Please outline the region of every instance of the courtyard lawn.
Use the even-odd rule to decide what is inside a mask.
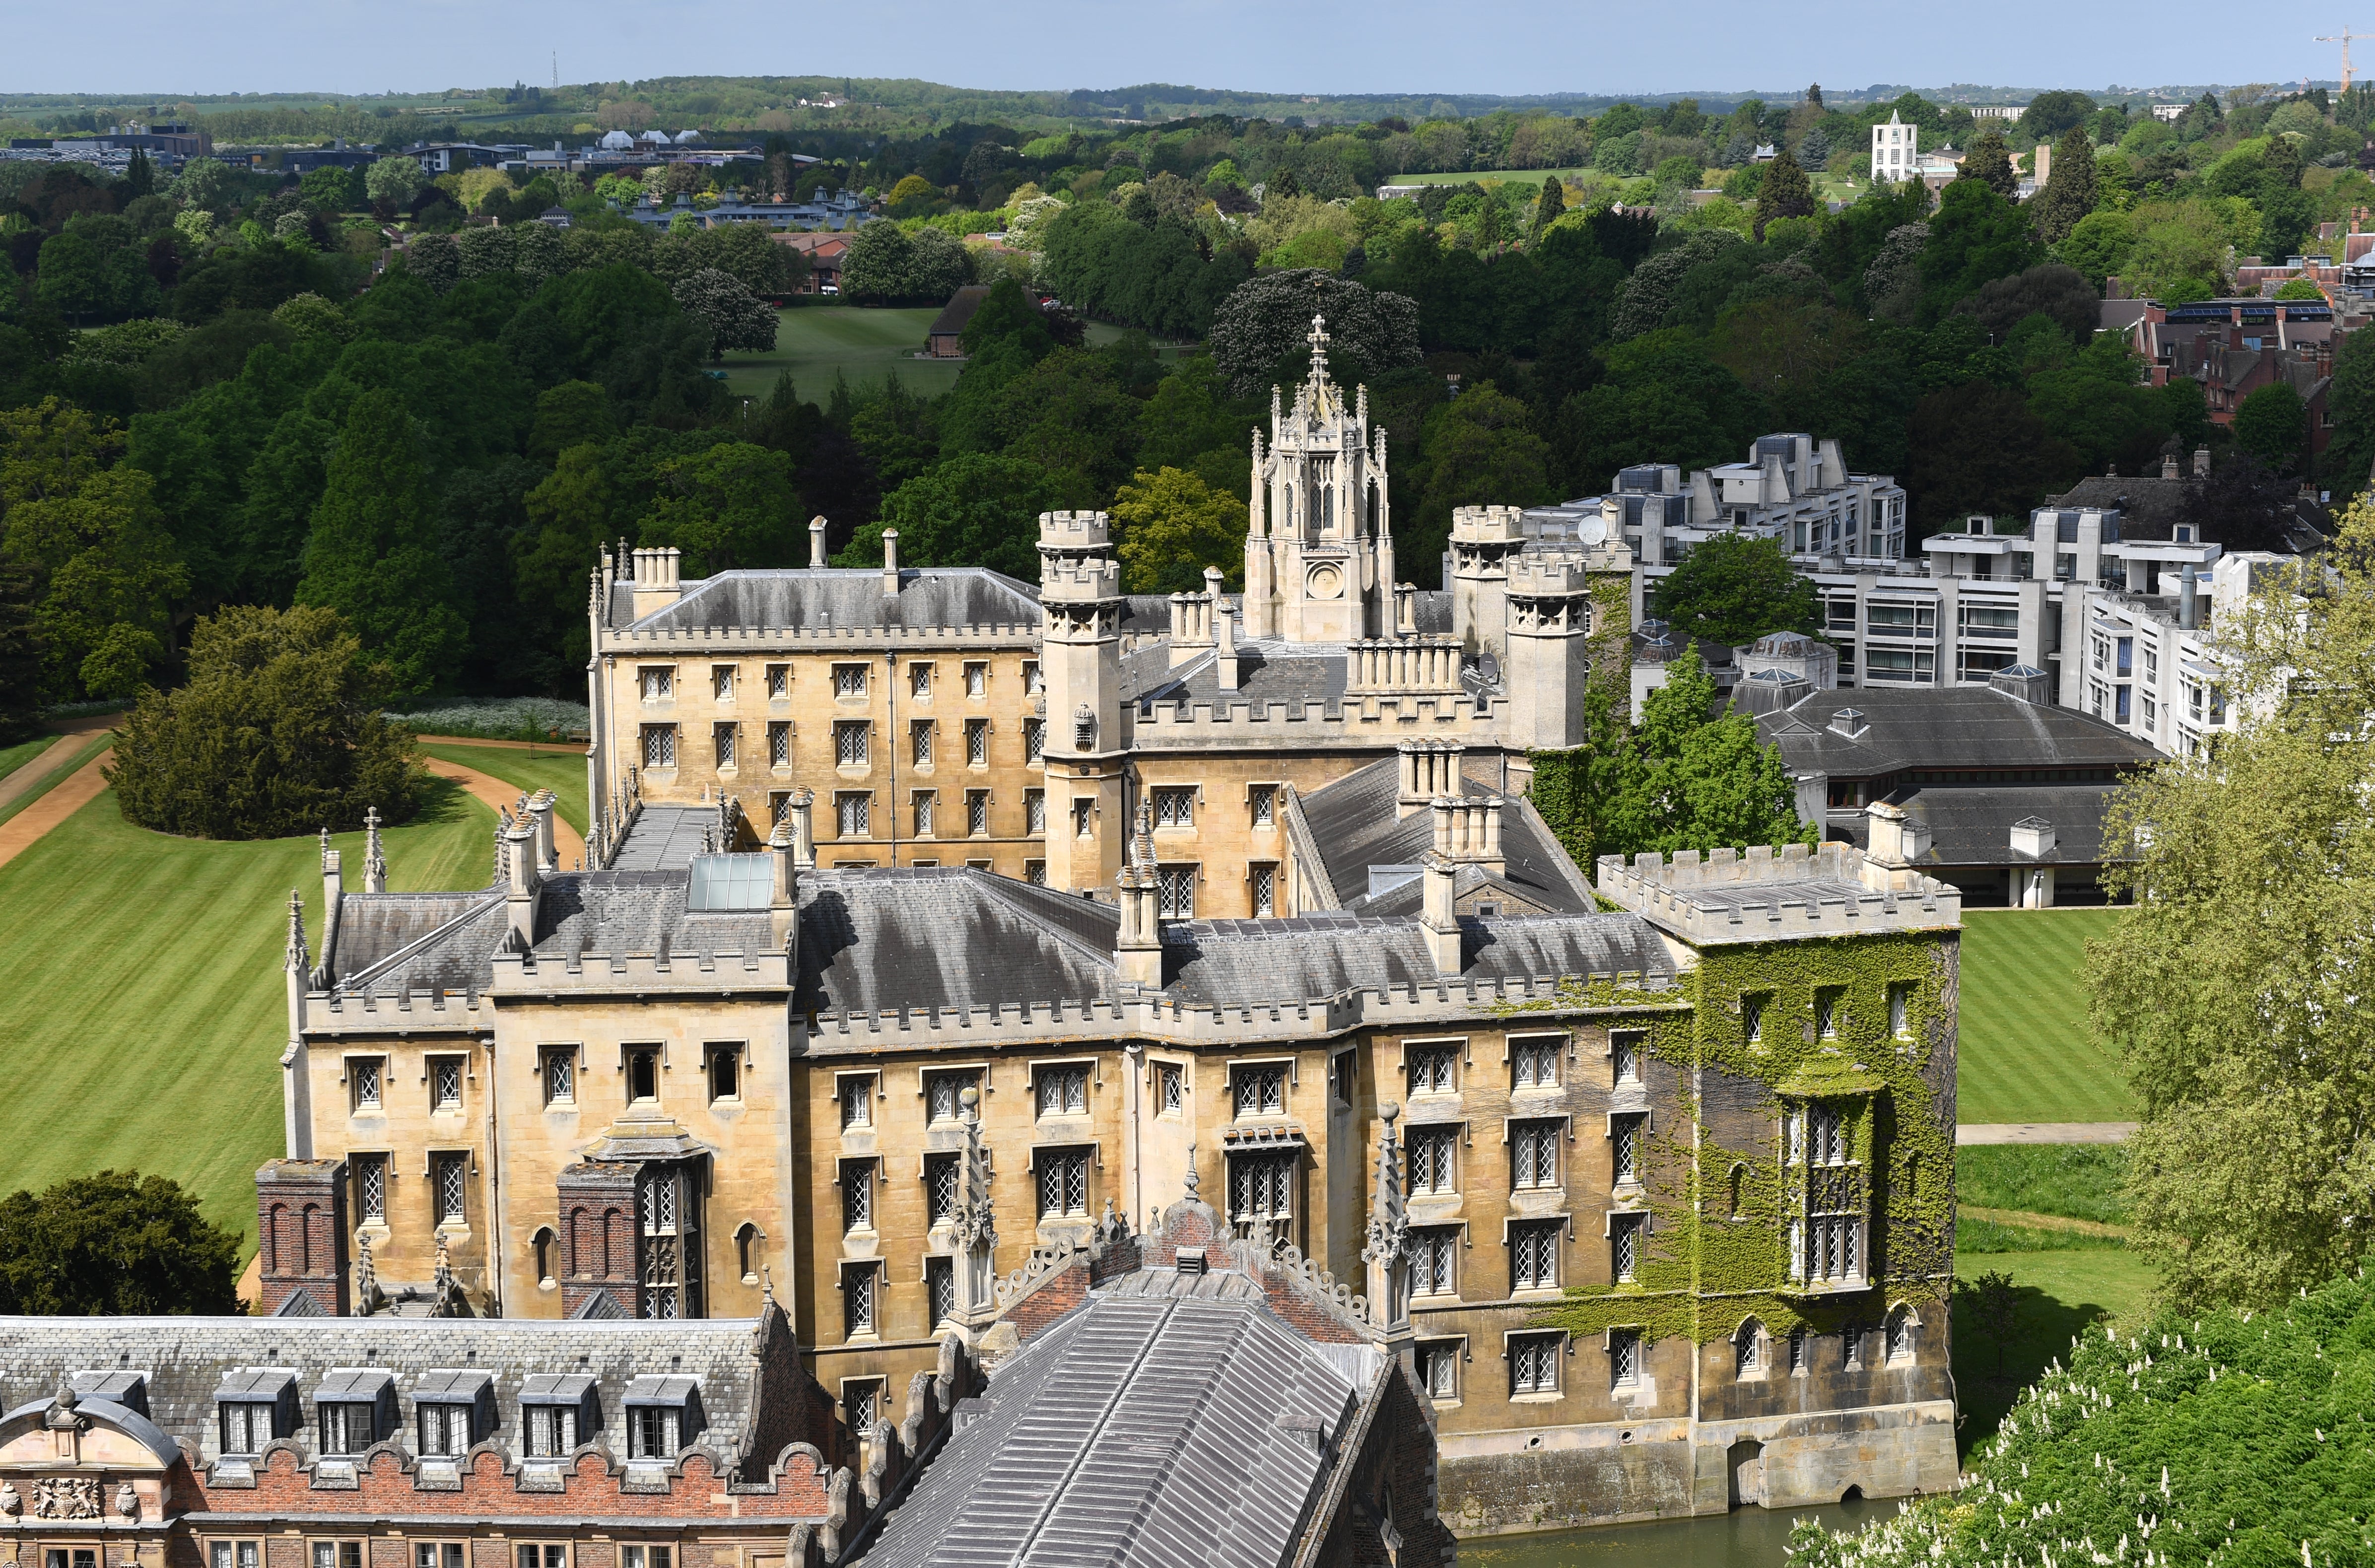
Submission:
[[[1977,911],[1964,915],[1959,1023],[1958,1119],[1965,1123],[2127,1121],[2139,1115],[2116,1055],[2092,1036],[2086,1022],[2086,994],[2082,976],[2086,941],[2108,935],[2120,917],[2115,908],[2045,911]]]
[[[0,1193],[43,1186],[65,1177],[112,1166],[171,1176],[195,1192],[208,1218],[254,1237],[254,1170],[284,1151],[278,1058],[287,1038],[283,966],[288,890],[301,892],[317,949],[323,902],[315,838],[212,843],[152,833],[124,822],[112,792],[103,793],[0,870],[0,928],[10,932],[9,1005],[0,1008],[0,1059],[18,1134],[0,1146]],[[486,880],[494,818],[455,784],[436,780],[419,817],[384,834],[391,887],[398,890],[482,887]],[[337,836],[349,886],[360,885],[363,843],[360,833]]]
[[[530,748],[434,741],[421,743],[421,753],[477,770],[529,793],[544,787],[554,790],[561,817],[583,835],[589,831],[586,760],[584,745],[561,742]]]

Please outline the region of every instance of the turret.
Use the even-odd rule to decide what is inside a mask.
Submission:
[[[1043,757],[1047,810],[1046,872],[1049,885],[1077,892],[1114,888],[1122,867],[1124,731],[1119,656],[1122,599],[1119,568],[1111,554],[1109,518],[1103,513],[1058,512],[1040,515],[1043,626],[1041,657],[1046,741]]]
[[[1509,560],[1519,552],[1525,541],[1518,508],[1471,506],[1454,509],[1449,553],[1454,634],[1470,654],[1502,660],[1506,654],[1507,590]]]
[[[1589,674],[1593,608],[1588,568],[1583,557],[1520,555],[1509,559],[1502,589],[1506,598],[1502,683],[1508,699],[1509,737],[1513,744],[1528,749],[1554,749],[1580,745],[1585,737],[1587,691]]]

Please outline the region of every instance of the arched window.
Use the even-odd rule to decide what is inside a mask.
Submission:
[[[738,1263],[742,1283],[750,1285],[759,1283],[759,1243],[763,1235],[754,1224],[746,1221],[735,1232]]]
[[[311,1276],[314,1270],[311,1254],[311,1241],[318,1208],[316,1205],[307,1204],[300,1213],[297,1232],[298,1272],[301,1275]]]
[[[532,1244],[536,1271],[539,1288],[549,1289],[555,1285],[554,1269],[555,1232],[549,1227],[539,1227],[534,1233]]]
[[[1744,1163],[1735,1162],[1731,1168],[1728,1180],[1728,1218],[1734,1220],[1742,1219],[1743,1190],[1748,1170]]]
[[[1334,522],[1333,502],[1334,492],[1332,486],[1323,486],[1321,492],[1320,525],[1323,531],[1332,529]]]
[[[1914,1354],[1915,1330],[1920,1325],[1909,1305],[1900,1303],[1889,1315],[1885,1322],[1885,1362],[1895,1364],[1911,1361]]]
[[[280,1271],[280,1242],[287,1217],[286,1208],[282,1205],[274,1205],[269,1211],[268,1222],[264,1229],[265,1271],[276,1273]]]
[[[1736,1376],[1746,1377],[1759,1373],[1765,1367],[1764,1329],[1759,1320],[1753,1316],[1743,1322],[1734,1336]]]

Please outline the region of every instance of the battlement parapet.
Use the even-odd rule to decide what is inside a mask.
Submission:
[[[1104,549],[1109,548],[1111,540],[1109,516],[1103,511],[1044,512],[1038,517],[1040,547],[1052,549]]]
[[[618,629],[604,631],[597,652],[645,657],[680,653],[859,651],[888,647],[1027,646],[1037,643],[1043,632],[1038,624],[1003,624],[939,627],[892,625],[818,625],[794,628],[726,627]]]
[[[1349,692],[1341,701],[1207,702],[1188,701],[1141,701],[1125,707],[1126,744],[1160,746],[1198,740],[1239,743],[1279,731],[1262,726],[1290,726],[1299,745],[1353,744],[1376,747],[1419,732],[1489,740],[1495,708],[1494,699],[1458,691],[1422,693]]]
[[[1961,891],[1951,884],[1876,866],[1854,846],[1833,843],[1818,846],[1787,845],[1778,855],[1768,846],[1753,846],[1743,855],[1724,847],[1703,857],[1696,851],[1678,852],[1669,860],[1653,854],[1601,856],[1597,863],[1595,883],[1601,895],[1696,946],[1959,927]]]
[[[1117,598],[1121,595],[1119,563],[1107,558],[1068,563],[1050,559],[1042,573],[1042,600],[1077,603]]]
[[[1452,520],[1452,537],[1455,542],[1469,544],[1522,544],[1524,537],[1520,508],[1507,506],[1463,506],[1455,508]]]

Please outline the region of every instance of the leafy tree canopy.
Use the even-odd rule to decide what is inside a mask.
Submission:
[[[1166,466],[1151,472],[1141,468],[1131,482],[1122,485],[1109,512],[1119,532],[1117,546],[1128,592],[1144,594],[1201,592],[1205,568],[1219,567],[1228,588],[1241,588],[1248,512],[1247,504],[1224,491],[1217,491],[1199,474]]]
[[[1300,379],[1314,314],[1324,316],[1329,340],[1326,349],[1332,377],[1343,386],[1419,362],[1418,310],[1411,300],[1310,268],[1272,273],[1238,286],[1214,316],[1208,347],[1239,395],[1255,392],[1271,382]]]
[[[1818,633],[1820,607],[1814,583],[1792,568],[1778,541],[1740,534],[1721,534],[1696,546],[1672,573],[1656,584],[1653,611],[1684,639],[1701,645],[1744,646],[1761,636],[1778,632]]]
[[[205,1220],[192,1196],[170,1178],[110,1170],[57,1183],[38,1195],[23,1188],[0,1201],[0,1312],[34,1315],[233,1315],[240,1311],[235,1291],[240,1237]]]
[[[162,831],[217,840],[286,837],[327,828],[351,831],[372,806],[390,822],[412,816],[422,777],[412,760],[411,737],[382,714],[389,681],[333,610],[234,607],[197,621],[190,642],[188,683],[171,692],[147,690],[121,728],[108,773],[126,821]]]

